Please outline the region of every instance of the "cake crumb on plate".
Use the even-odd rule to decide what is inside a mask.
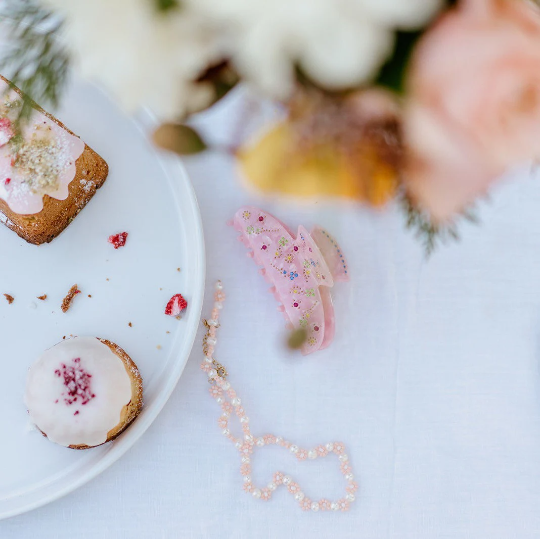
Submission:
[[[68,293],[63,300],[61,306],[62,311],[65,313],[68,311],[75,296],[81,292],[78,288],[77,284],[74,284],[70,289]]]

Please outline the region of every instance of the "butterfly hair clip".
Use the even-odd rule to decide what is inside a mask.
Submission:
[[[239,240],[250,249],[248,253],[258,265],[263,266],[260,272],[271,285],[270,291],[281,304],[279,310],[283,312],[289,329],[304,328],[308,335],[300,350],[305,355],[325,348],[332,342],[335,330],[334,310],[329,290],[336,281],[349,281],[347,265],[343,254],[338,244],[328,232],[317,226],[310,232],[300,225],[296,237],[287,226],[269,213],[254,207],[246,206],[237,211],[232,223],[235,229],[240,233]]]

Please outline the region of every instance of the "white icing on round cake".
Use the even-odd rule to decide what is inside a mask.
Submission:
[[[25,396],[25,402],[32,422],[52,441],[63,446],[78,445],[96,446],[105,442],[109,431],[119,424],[123,407],[129,403],[132,397],[131,380],[121,359],[106,345],[94,337],[75,337],[61,342],[48,350],[29,368]]]

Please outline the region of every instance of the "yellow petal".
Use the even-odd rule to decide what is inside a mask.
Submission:
[[[395,193],[397,182],[395,171],[379,159],[374,151],[359,141],[359,151],[355,153],[354,158],[346,155],[328,142],[303,146],[298,143],[297,135],[290,123],[284,122],[269,130],[254,146],[242,148],[238,156],[242,171],[247,182],[263,193],[289,195],[299,197],[329,196],[351,198],[369,202],[374,205],[381,205]]]

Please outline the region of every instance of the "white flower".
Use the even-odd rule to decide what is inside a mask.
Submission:
[[[213,88],[192,83],[210,63],[220,58],[214,33],[208,28],[203,19],[188,9],[171,10],[165,14],[157,12],[153,1],[145,0],[43,0],[43,2],[66,16],[66,40],[75,57],[76,65],[83,76],[101,83],[119,100],[126,110],[132,111],[143,105],[149,105],[159,116],[172,118],[212,102]]]
[[[296,64],[300,66],[309,77],[327,89],[339,89],[357,86],[373,78],[392,50],[395,28],[411,29],[426,23],[442,5],[442,0],[196,0],[183,0],[222,29],[228,38],[228,53],[240,74],[274,97],[285,98],[291,93],[295,78],[294,73]]]
[[[414,28],[426,23],[442,5],[443,0],[181,0],[181,8],[158,14],[155,0],[41,0],[46,4],[63,12],[67,18],[67,42],[76,55],[81,74],[103,84],[130,111],[143,104],[150,105],[159,115],[170,118],[201,108],[211,103],[214,91],[211,85],[194,84],[196,77],[211,64],[229,58],[241,76],[272,97],[285,99],[293,92],[297,65],[315,82],[327,89],[334,90],[356,87],[371,80],[392,51],[395,30]]]

